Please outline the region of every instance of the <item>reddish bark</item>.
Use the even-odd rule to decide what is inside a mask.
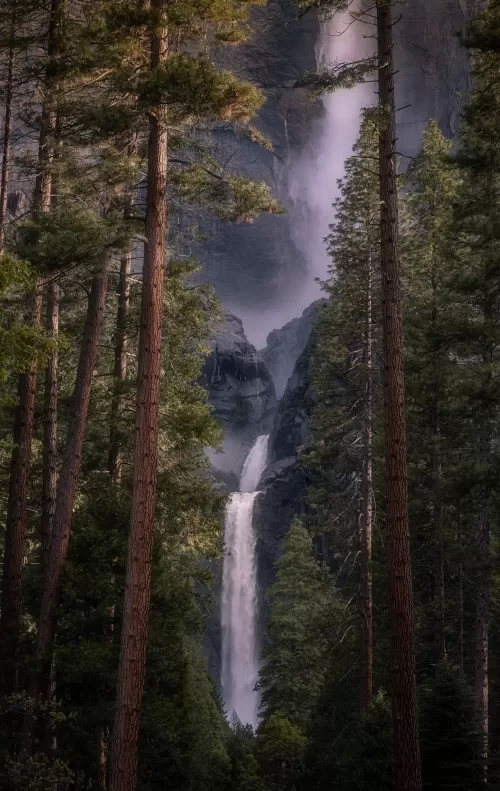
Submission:
[[[12,137],[12,126],[14,63],[14,51],[12,43],[8,55],[5,102],[4,105],[4,130],[2,146],[2,165],[0,179],[0,251],[2,251],[5,243],[5,236],[7,212],[8,182],[9,182],[11,149]],[[13,27],[11,34],[13,37],[15,30],[15,16],[14,14]]]
[[[132,255],[129,251],[121,258],[118,292],[118,303],[115,342],[114,377],[114,389],[111,407],[111,430],[108,466],[110,477],[115,484],[121,480],[123,461],[122,452],[122,445],[120,433],[120,413],[122,389],[127,373],[127,345],[126,327],[130,298],[130,279]]]
[[[74,509],[91,388],[106,300],[110,261],[108,257],[94,278],[89,299],[78,365],[66,440],[57,492],[57,498],[43,587],[37,642],[37,674],[34,686],[36,698],[46,699],[50,681],[50,674],[60,595],[61,578],[69,543],[73,509]]]
[[[36,365],[34,362],[29,373],[20,377],[19,392],[19,403],[14,430],[14,449],[11,463],[4,560],[2,610],[0,625],[1,662],[5,670],[2,681],[4,693],[12,692],[14,680],[11,657],[15,657],[20,633],[21,599],[21,579],[25,553],[28,493],[27,482],[30,464],[36,389]],[[50,108],[53,103],[52,87],[49,79],[46,86],[39,139],[38,170],[34,192],[34,211],[43,213],[50,211],[52,182],[53,137],[55,126],[55,112]],[[47,49],[48,57],[54,57],[57,51],[57,38],[62,0],[51,0]],[[38,282],[36,291],[32,325],[36,330],[41,324],[42,283]]]
[[[484,760],[484,782],[487,783],[487,765],[489,750],[489,631],[491,584],[490,548],[491,544],[491,527],[490,504],[491,493],[488,483],[484,483],[477,534],[477,541],[479,553],[479,566],[477,578],[476,620],[475,639],[475,693],[479,724],[483,743],[482,755]],[[485,476],[487,477],[491,466],[491,415],[486,405],[482,419],[480,457]],[[485,376],[482,384],[484,393],[491,393],[492,380],[493,346],[488,345],[483,354],[483,364],[485,368]],[[492,313],[490,307],[489,294],[485,300],[484,323],[492,322]]]
[[[360,704],[362,713],[371,704],[373,696],[373,615],[372,572],[371,568],[372,558],[373,502],[373,461],[372,457],[373,435],[373,329],[372,325],[373,279],[371,255],[368,264],[366,335],[366,377],[365,454],[363,476],[363,510],[361,518],[360,602],[361,606],[360,635]]]
[[[490,554],[490,520],[488,503],[484,502],[481,511],[478,534],[479,552],[481,567],[479,577],[476,608],[475,685],[476,701],[479,723],[483,741],[483,757],[486,765],[489,748],[489,622],[490,596],[490,574],[489,570]],[[485,783],[486,781],[486,767],[485,769]]]
[[[459,668],[462,678],[464,675],[464,588],[463,584],[464,578],[462,551],[463,553],[461,514],[461,504],[459,500],[457,507],[457,539],[459,548],[460,556],[458,571],[458,649]]]
[[[148,168],[145,245],[137,391],[137,414],[130,532],[115,716],[110,763],[110,790],[115,791],[131,791],[136,785],[139,734],[145,671],[147,636],[151,590],[151,570],[157,479],[157,446],[161,368],[163,293],[166,244],[167,128],[165,108],[156,108],[149,121]],[[152,32],[151,67],[156,68],[165,59],[168,49],[167,30],[159,24]],[[153,0],[150,7],[161,17],[164,0]]]
[[[55,514],[57,489],[57,440],[58,418],[58,354],[56,349],[51,355],[48,361],[45,373],[45,379],[43,447],[42,492],[41,544],[42,562],[45,570],[47,564],[49,543]],[[49,283],[47,291],[47,303],[46,328],[49,335],[56,341],[59,329],[59,284],[54,280]]]
[[[36,394],[37,362],[33,361],[30,370],[21,376],[19,382],[19,395],[14,428],[14,445],[12,453],[5,537],[2,588],[2,605],[0,619],[0,660],[1,686],[3,694],[9,695],[15,690],[15,674],[17,650],[20,634],[21,612],[21,581],[25,558],[28,514],[28,483],[30,470],[32,438],[34,419]],[[31,321],[31,326],[38,328],[41,322],[42,300],[42,288],[40,283],[35,291]]]
[[[389,589],[389,611],[392,635],[392,698],[394,786],[397,791],[421,791],[421,771],[418,728],[414,644],[414,614],[408,513],[405,408],[403,353],[403,336],[398,229],[398,202],[392,21],[390,0],[379,0],[377,5],[378,65],[380,119],[379,167],[380,171],[381,229],[381,264],[384,364],[384,398],[386,433],[387,485],[387,538]]]

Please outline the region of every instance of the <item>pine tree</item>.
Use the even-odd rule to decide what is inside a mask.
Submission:
[[[484,778],[481,762],[482,738],[476,713],[473,693],[456,671],[444,664],[439,664],[435,678],[426,682],[422,689],[421,714],[421,731],[423,788],[428,790],[438,788],[443,790],[465,788],[469,791],[484,788]]]
[[[315,355],[313,381],[318,400],[311,425],[313,440],[306,456],[308,465],[325,479],[322,483],[316,482],[310,497],[315,512],[312,522],[329,534],[334,546],[341,547],[344,535],[356,553],[359,546],[360,673],[360,698],[362,711],[369,705],[373,694],[373,614],[372,587],[373,479],[374,432],[380,413],[379,375],[376,370],[376,358],[380,351],[379,312],[376,300],[380,251],[378,180],[373,167],[378,137],[376,123],[372,113],[366,113],[352,157],[345,164],[346,176],[340,183],[340,196],[334,204],[336,218],[327,241],[331,258],[330,279],[324,286],[331,298],[320,315],[318,327],[319,338]]]
[[[270,609],[267,626],[269,644],[263,652],[265,663],[261,671],[259,684],[262,690],[262,704],[265,722],[276,713],[284,717],[296,728],[305,731],[322,686],[326,657],[330,643],[327,624],[334,611],[332,583],[314,557],[311,538],[306,529],[297,521],[291,527],[286,539],[282,555],[277,564],[277,580],[269,591]]]
[[[495,37],[498,33],[500,17],[498,3],[492,2],[480,13],[472,28],[468,43],[472,47],[474,86],[465,109],[458,159],[464,183],[456,206],[455,217],[459,260],[462,267],[455,281],[456,292],[464,299],[465,314],[457,327],[457,336],[463,342],[456,345],[461,358],[470,361],[466,371],[463,393],[465,410],[474,413],[473,436],[469,435],[469,448],[474,449],[468,460],[468,497],[478,497],[478,505],[475,511],[477,556],[476,581],[477,598],[476,605],[475,687],[477,705],[483,736],[483,753],[486,764],[489,736],[489,683],[488,676],[489,654],[491,568],[491,535],[495,481],[495,429],[497,417],[496,352],[498,345],[498,248],[500,236],[497,216],[500,163],[495,129],[499,115],[498,75],[500,62]]]
[[[421,787],[417,713],[414,638],[414,615],[408,511],[404,373],[403,352],[404,345],[402,311],[396,140],[396,111],[394,89],[394,54],[392,4],[390,0],[379,0],[376,4],[376,24],[377,58],[367,57],[357,62],[331,64],[320,74],[306,76],[301,82],[318,93],[352,87],[377,69],[378,93],[380,228],[380,247],[384,373],[384,394],[386,441],[386,507],[389,603],[392,637],[392,683],[394,758],[395,785],[398,790],[418,791]],[[336,0],[304,0],[297,5],[305,10],[318,6],[326,18],[346,9],[345,4]],[[372,25],[373,18],[369,11],[363,9],[352,16]]]
[[[396,150],[396,112],[394,92],[393,25],[391,3],[380,0],[377,5],[378,77],[379,99],[379,156],[381,235],[381,269],[384,358],[384,397],[386,428],[387,501],[386,506],[390,617],[392,636],[392,688],[394,781],[397,791],[418,791],[421,787],[414,644],[414,612],[408,514],[404,376],[400,249],[399,244],[397,163]]]
[[[406,364],[408,387],[407,409],[410,445],[410,476],[411,510],[414,533],[424,545],[428,543],[429,553],[419,552],[425,588],[429,591],[428,570],[432,569],[430,589],[424,606],[431,611],[430,638],[434,643],[434,662],[436,666],[446,658],[446,614],[445,567],[446,537],[451,541],[450,509],[446,507],[445,491],[450,485],[450,454],[457,441],[457,428],[450,414],[456,368],[451,351],[454,319],[457,312],[451,283],[456,267],[451,252],[453,202],[460,190],[460,178],[456,168],[448,161],[451,143],[444,138],[434,120],[426,129],[419,154],[409,167],[406,177],[410,190],[405,199],[404,247],[405,255]]]
[[[24,560],[27,530],[28,480],[30,470],[32,437],[35,411],[37,359],[33,358],[30,370],[21,375],[19,382],[18,403],[14,427],[14,445],[11,463],[2,586],[2,607],[0,619],[0,642],[2,646],[2,671],[1,686],[5,694],[11,694],[14,690],[14,673],[15,659],[20,633],[21,605],[21,579]],[[45,42],[46,58],[43,95],[38,146],[38,164],[33,197],[33,214],[46,213],[50,210],[53,148],[55,81],[51,70],[57,50],[60,20],[60,0],[52,0],[48,13],[48,29]],[[41,325],[43,283],[40,278],[34,288],[30,318],[31,325],[36,331]],[[4,164],[8,161],[4,142]],[[10,112],[12,112],[12,96],[10,96]]]

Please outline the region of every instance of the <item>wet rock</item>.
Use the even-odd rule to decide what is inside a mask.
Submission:
[[[318,317],[319,311],[326,300],[321,299],[314,302],[304,310],[301,316],[292,320],[279,329],[275,329],[268,335],[266,347],[258,352],[267,365],[275,385],[277,397],[281,399],[288,381],[293,372],[297,360],[304,350],[308,341],[313,326]]]
[[[205,361],[202,377],[209,394],[209,400],[224,430],[223,453],[210,453],[210,460],[214,467],[227,473],[231,473],[239,478],[245,457],[255,438],[260,434],[270,433],[277,404],[274,385],[266,364],[246,338],[241,320],[227,312],[222,323],[215,328],[211,344],[212,352]]]
[[[304,513],[306,508],[306,493],[309,477],[300,459],[300,450],[308,441],[309,420],[314,406],[314,395],[311,380],[311,376],[316,338],[313,328],[305,348],[296,362],[275,416],[270,442],[270,463],[261,481],[261,494],[257,499],[254,512],[254,526],[256,534],[259,588],[261,592],[261,614],[267,610],[266,590],[275,581],[275,565],[281,554],[283,543],[294,517]]]

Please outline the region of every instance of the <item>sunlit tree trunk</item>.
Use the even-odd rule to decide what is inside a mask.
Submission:
[[[123,386],[127,375],[127,320],[130,298],[130,280],[132,257],[131,250],[121,257],[118,291],[118,303],[115,340],[115,348],[113,382],[113,394],[111,408],[111,423],[110,446],[108,462],[108,468],[111,480],[116,484],[121,480],[123,462],[122,443],[120,429],[120,417]]]
[[[145,246],[138,365],[135,450],[133,472],[131,518],[115,715],[110,764],[110,790],[115,791],[132,791],[136,785],[139,733],[145,672],[147,637],[151,590],[151,570],[157,479],[157,456],[162,338],[163,291],[166,247],[167,126],[166,109],[158,106],[150,115],[149,127]],[[152,0],[151,9],[157,17],[156,28],[152,31],[151,68],[155,69],[166,59],[168,51],[168,33],[161,22],[164,0]]]

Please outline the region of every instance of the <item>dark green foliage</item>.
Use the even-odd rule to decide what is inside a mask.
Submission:
[[[281,712],[271,714],[260,727],[258,733],[256,754],[262,773],[266,780],[266,786],[272,791],[294,791],[303,766],[303,760],[307,741],[304,735]]]
[[[266,785],[259,772],[259,766],[255,754],[256,741],[252,729],[248,726],[237,724],[234,729],[228,736],[226,743],[226,747],[231,766],[228,783],[229,791],[265,791]]]
[[[28,758],[24,757],[8,760],[4,769],[0,769],[0,786],[3,791],[51,791],[82,791],[89,787],[83,776],[75,774],[61,759],[50,759],[43,753],[39,753]]]
[[[435,677],[423,684],[421,689],[420,722],[423,785],[424,789],[446,791],[453,789],[462,789],[468,791],[484,788],[484,777],[481,764],[481,738],[477,721],[473,694],[457,671],[444,664],[438,667]]]
[[[322,684],[326,658],[333,629],[334,607],[333,583],[314,557],[311,537],[300,523],[296,522],[291,527],[286,540],[282,556],[277,565],[277,580],[269,591],[270,611],[267,628],[269,643],[264,652],[265,663],[260,676],[260,685],[262,689],[264,724],[275,714],[282,716],[291,724],[303,730],[307,727],[311,712],[317,701]]]
[[[335,788],[339,791],[389,791],[392,786],[392,773],[390,756],[391,748],[391,717],[390,706],[386,697],[379,693],[360,722],[354,722],[338,735],[335,745],[336,766],[335,770]]]

